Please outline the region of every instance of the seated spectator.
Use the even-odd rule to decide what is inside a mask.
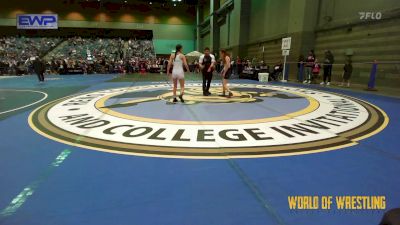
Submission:
[[[281,74],[283,70],[283,65],[281,61],[279,61],[275,66],[274,64],[273,70],[270,76],[271,79],[276,81],[277,79],[278,81],[279,75],[280,74]]]

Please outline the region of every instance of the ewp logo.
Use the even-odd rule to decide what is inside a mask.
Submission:
[[[20,29],[58,29],[58,15],[56,14],[23,14],[21,15],[17,15],[17,28]]]

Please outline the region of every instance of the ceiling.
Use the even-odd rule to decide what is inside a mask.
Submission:
[[[98,1],[104,3],[108,3],[106,2],[112,3],[131,4],[135,4],[139,3],[143,4],[144,3],[149,4],[166,5],[171,5],[175,4],[180,5],[178,4],[191,5],[197,5],[198,1],[199,0],[174,0],[176,1],[170,0],[80,0],[80,2],[85,2],[83,1],[89,2]],[[73,0],[68,0],[71,1],[75,1]]]

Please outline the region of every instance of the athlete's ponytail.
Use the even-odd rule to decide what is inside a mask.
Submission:
[[[178,51],[181,51],[182,47],[182,45],[181,44],[177,44],[176,47],[174,59],[175,61],[176,56]]]

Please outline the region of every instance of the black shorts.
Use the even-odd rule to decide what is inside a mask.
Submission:
[[[224,79],[229,79],[232,73],[232,69],[230,67],[226,72],[224,76]]]

